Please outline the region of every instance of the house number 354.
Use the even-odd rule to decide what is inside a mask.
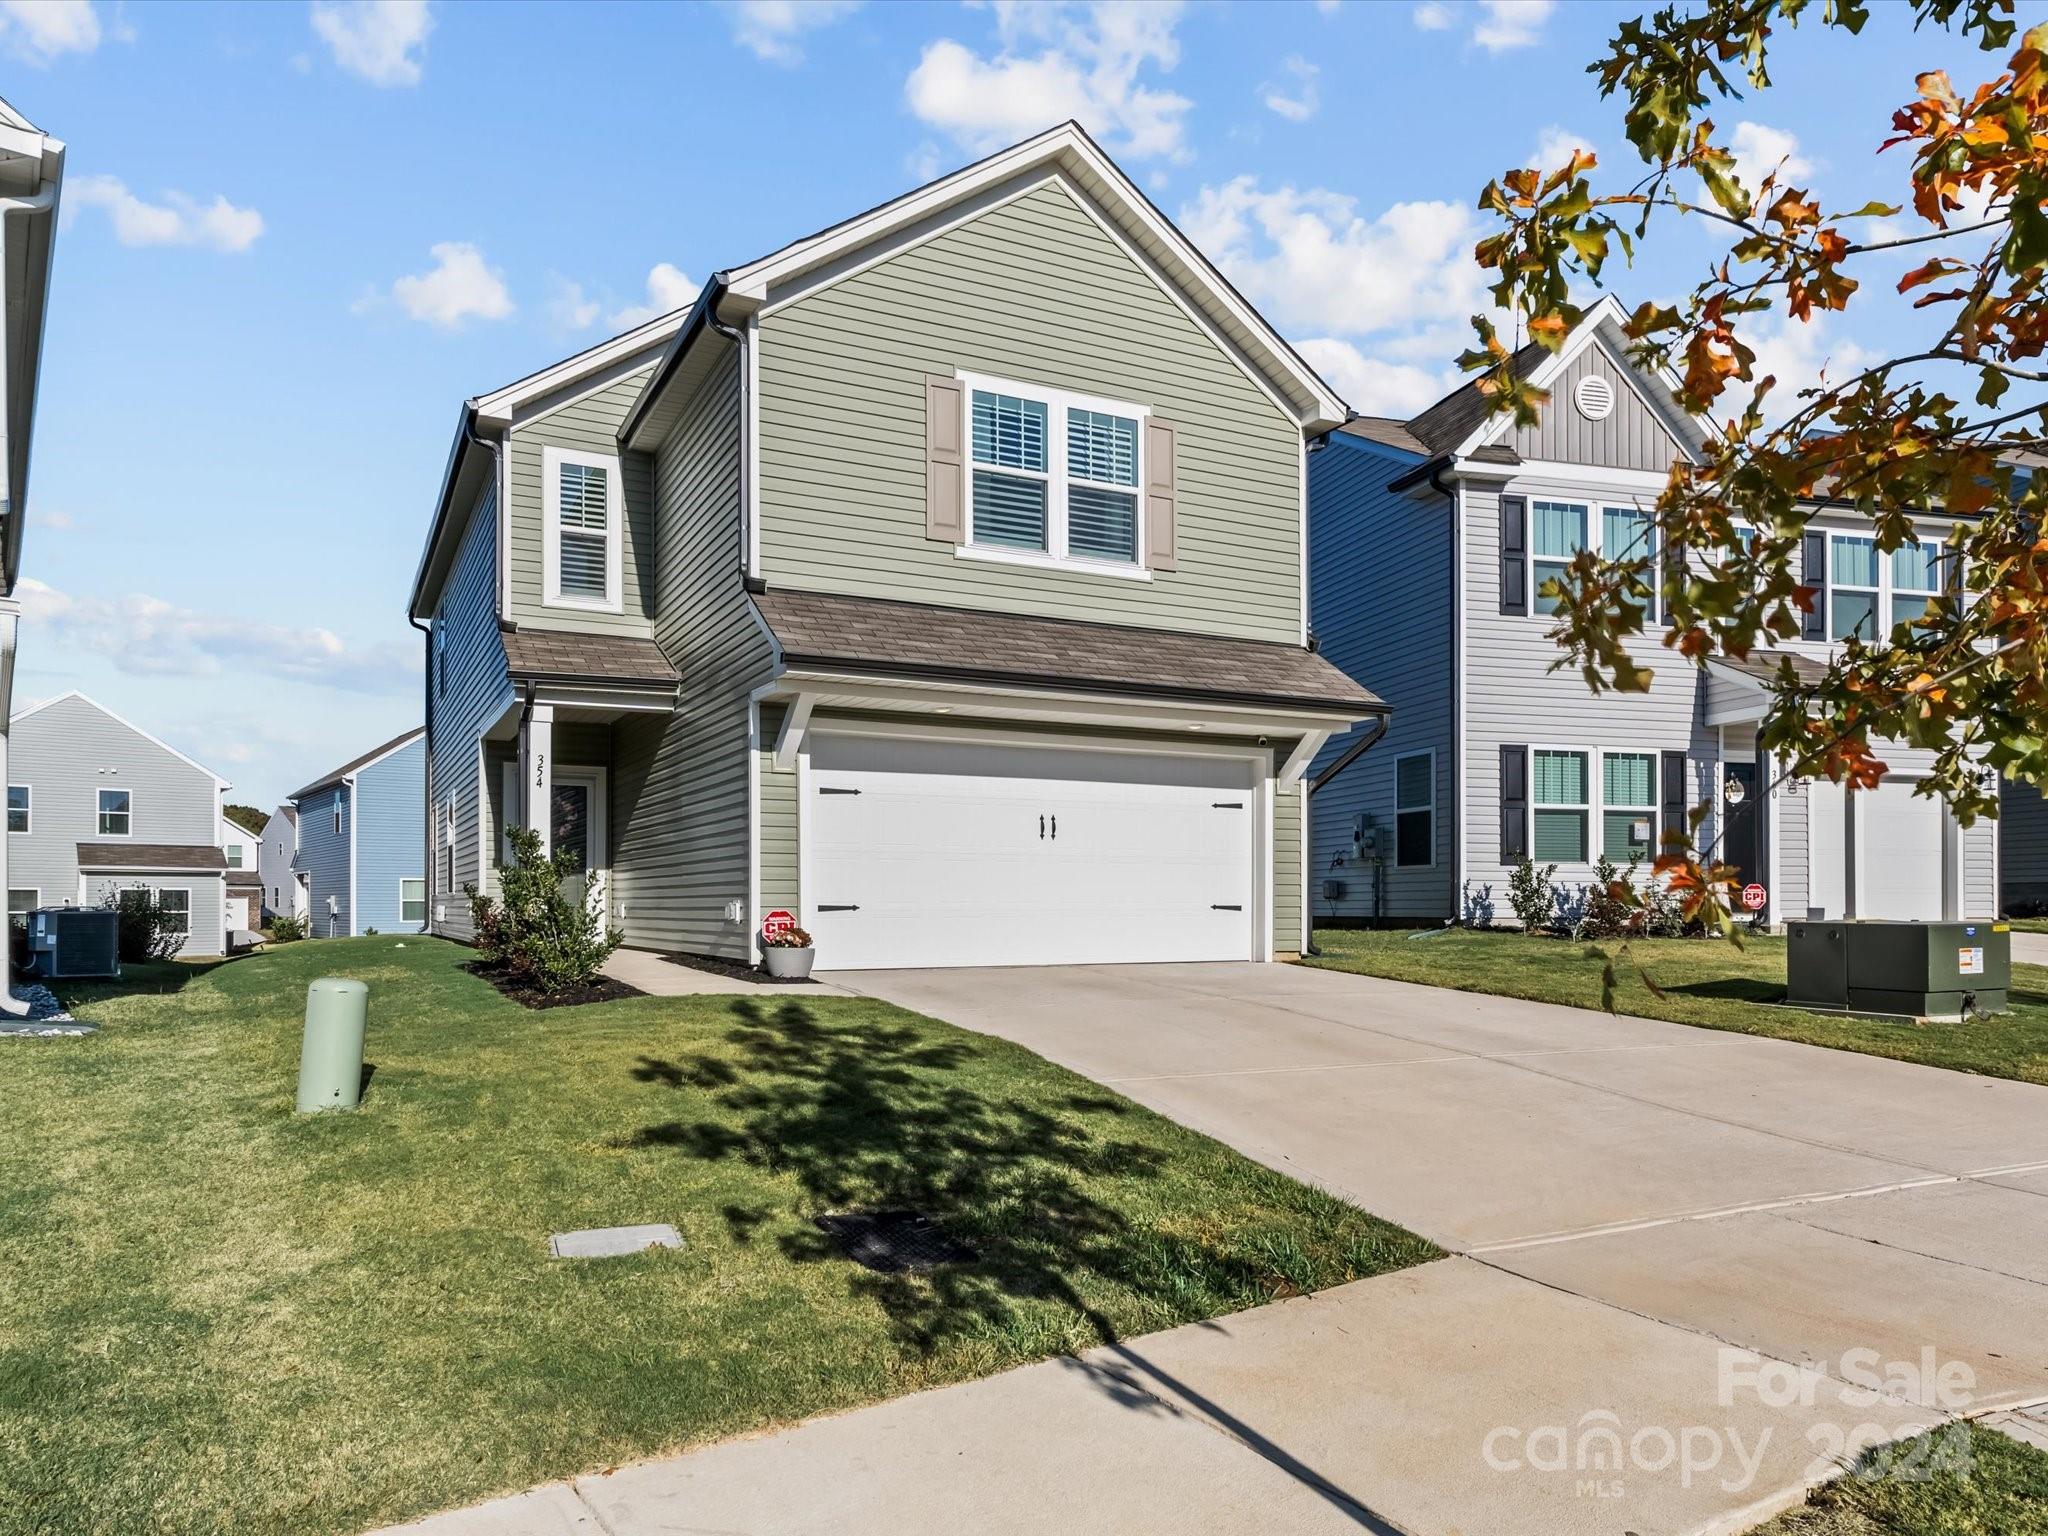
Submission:
[[[534,762],[534,783],[536,787],[544,786],[546,779],[546,772],[545,755],[535,755]]]

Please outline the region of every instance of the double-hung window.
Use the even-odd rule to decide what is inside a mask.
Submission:
[[[1583,863],[1587,861],[1589,802],[1589,755],[1584,751],[1537,749],[1532,754],[1531,774],[1533,797],[1533,856],[1537,863]]]
[[[8,919],[13,926],[25,927],[29,913],[40,905],[40,894],[38,888],[8,888]]]
[[[7,789],[7,831],[11,833],[28,833],[31,828],[31,787],[26,785],[10,785]]]
[[[425,923],[427,910],[426,881],[422,878],[413,877],[400,879],[400,921],[405,924]]]
[[[1919,620],[1932,602],[1941,596],[1947,554],[1942,546],[1924,543],[1906,544],[1891,552],[1889,559],[1890,589],[1890,622],[1894,626]]]
[[[621,612],[622,528],[623,496],[619,460],[613,456],[548,446],[543,452],[545,530],[544,553],[544,600],[548,605]]]
[[[1646,864],[1655,857],[1657,757],[1652,753],[1612,752],[1602,754],[1602,825],[1601,852],[1617,865],[1626,866],[1631,859],[1641,858]]]
[[[1877,639],[1879,607],[1879,558],[1875,541],[1867,537],[1835,535],[1829,539],[1829,586],[1830,632],[1833,639],[1840,641],[1855,637],[1867,642]]]
[[[1537,499],[1530,504],[1533,540],[1532,612],[1540,614],[1554,613],[1558,607],[1557,599],[1541,594],[1545,582],[1563,577],[1571,560],[1587,547],[1589,514],[1586,505]]]
[[[1428,867],[1434,864],[1434,752],[1420,751],[1395,758],[1395,863],[1397,867]]]
[[[190,934],[190,891],[183,888],[159,888],[155,893],[156,906],[161,918],[163,931],[184,937]]]
[[[243,847],[237,843],[228,843],[223,849],[226,866],[232,869],[238,869],[242,867],[243,857]]]
[[[1101,569],[1138,569],[1140,543],[1140,482],[1145,409],[1044,388],[969,377],[965,381],[970,473],[968,552]]]
[[[97,793],[97,835],[124,837],[131,835],[132,815],[132,794],[124,789],[100,789]]]
[[[1611,562],[1636,561],[1645,562],[1641,577],[1651,594],[1646,604],[1646,619],[1655,620],[1657,613],[1657,587],[1660,575],[1652,558],[1655,552],[1655,518],[1651,510],[1640,507],[1607,505],[1602,508],[1600,546],[1601,557]]]

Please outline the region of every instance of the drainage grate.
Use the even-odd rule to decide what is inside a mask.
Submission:
[[[909,1211],[831,1213],[815,1218],[815,1225],[833,1239],[847,1257],[869,1269],[884,1273],[901,1273],[927,1270],[946,1265],[973,1263],[979,1255],[949,1237],[927,1216]]]

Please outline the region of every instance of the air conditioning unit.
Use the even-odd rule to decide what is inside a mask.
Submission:
[[[31,963],[37,975],[52,979],[119,976],[120,968],[118,957],[118,912],[109,908],[40,908],[27,915]]]

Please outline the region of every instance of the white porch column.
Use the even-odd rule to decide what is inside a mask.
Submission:
[[[521,809],[524,825],[539,836],[541,857],[551,856],[551,824],[553,757],[552,746],[553,705],[536,703],[532,705],[520,728]]]
[[[0,598],[0,787],[4,787],[8,779],[9,732],[20,605],[14,598]],[[12,942],[0,956],[0,1013],[17,1016],[26,1014],[29,1005],[15,996],[12,963]],[[8,840],[0,830],[0,893],[9,885]]]

